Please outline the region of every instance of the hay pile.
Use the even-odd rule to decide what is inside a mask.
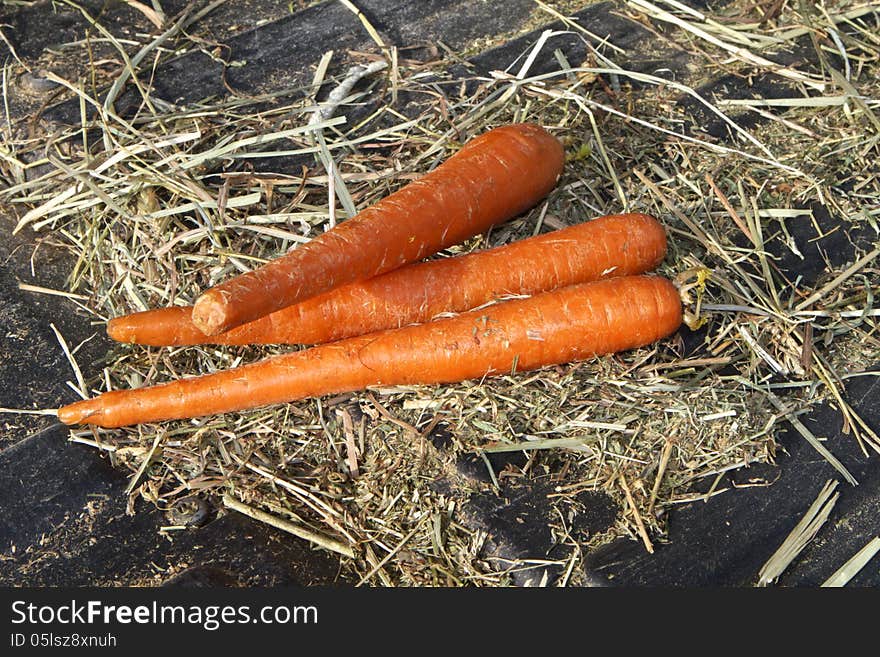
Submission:
[[[576,584],[584,550],[622,535],[643,541],[648,550],[663,535],[665,514],[673,505],[724,492],[717,484],[728,470],[774,459],[776,433],[790,422],[849,481],[853,477],[796,417],[823,400],[838,406],[866,455],[880,450],[880,439],[846,403],[843,382],[879,359],[874,302],[877,250],[863,247],[876,237],[880,190],[878,171],[880,80],[878,17],[869,3],[734,2],[711,18],[672,2],[620,2],[620,10],[658,33],[658,42],[691,53],[690,73],[674,80],[627,69],[627,54],[595,40],[574,22],[567,28],[589,45],[587,62],[569,62],[560,50],[554,54],[562,70],[532,76],[531,65],[553,48],[540,38],[504,73],[451,80],[447,60],[415,61],[396,53],[350,56],[355,62],[385,61],[389,66],[362,79],[335,110],[315,119],[316,103],[345,76],[351,61],[339,54],[324,57],[307,87],[180,107],[144,102],[134,117],[118,117],[109,105],[66,82],[83,107],[83,124],[49,136],[22,132],[3,143],[4,204],[20,218],[19,228],[50,235],[76,258],[67,292],[99,333],[110,316],[160,306],[192,303],[201,290],[284,252],[392,191],[448,156],[464,138],[509,121],[537,121],[565,141],[569,157],[564,177],[546,201],[527,214],[445,254],[498,245],[604,214],[641,210],[658,216],[668,228],[670,253],[659,271],[682,285],[693,330],[646,349],[576,365],[445,386],[387,388],[242,413],[110,431],[76,429],[71,438],[105,451],[119,467],[131,469],[131,509],[144,500],[170,512],[169,533],[185,530],[194,498],[242,511],[342,554],[346,575],[364,583],[391,585],[498,585],[523,564],[500,566],[481,555],[485,534],[466,527],[455,514],[467,491],[481,486],[459,475],[454,462],[461,453],[525,451],[526,466],[491,473],[490,489],[537,478],[552,485],[559,509],[583,490],[603,490],[619,502],[621,512],[612,530],[581,545],[568,533],[564,513],[553,530],[559,543],[569,546],[559,584]],[[90,379],[77,373],[70,385],[83,396],[237,366],[292,347],[156,349],[118,345]],[[810,281],[790,276],[780,261],[803,257],[792,234],[797,223],[818,222],[809,204],[825,206],[842,222],[833,229],[867,236],[851,260]],[[710,98],[694,91],[704,81],[730,74],[746,86],[755,75],[789,84],[787,96],[769,102],[717,86]],[[805,42],[816,65],[771,66],[769,61]],[[733,135],[722,141],[694,125],[694,106]],[[452,437],[449,447],[438,448],[432,438],[440,429]],[[328,198],[328,172],[338,172],[335,198]],[[547,21],[564,15],[539,2]],[[456,483],[451,489],[431,485],[442,478]],[[403,99],[431,98],[420,105]]]

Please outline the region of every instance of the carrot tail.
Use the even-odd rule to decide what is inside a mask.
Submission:
[[[119,342],[160,346],[174,346],[186,344],[200,344],[206,337],[191,322],[191,307],[170,307],[139,312],[113,318],[108,322],[107,329],[108,336]]]
[[[429,320],[444,312],[464,312],[505,295],[530,295],[565,286],[609,277],[639,274],[654,268],[666,254],[666,237],[661,223],[647,215],[635,213],[600,217],[587,222],[481,252],[405,266],[366,281],[349,284],[209,338],[194,325],[186,308],[159,309],[113,318],[107,326],[108,333],[114,340],[157,346],[176,346],[208,343],[237,345],[254,344],[318,344]]]
[[[494,129],[467,143],[463,148],[435,170],[282,257],[207,290],[194,303],[192,322],[204,333],[212,336],[347,283],[369,278],[423,258],[447,246],[459,243],[530,208],[553,188],[563,168],[564,154],[561,143],[537,125],[517,124]]]
[[[352,338],[280,356],[230,370],[129,391],[115,391],[63,407],[57,414],[65,424],[86,423],[109,427],[230,412],[328,394],[352,391],[375,385],[430,384],[452,382],[504,372],[529,370],[552,364],[565,363],[646,345],[675,331],[680,326],[682,314],[678,291],[669,281],[652,275],[618,278],[567,287],[525,299],[509,301],[447,319]]]

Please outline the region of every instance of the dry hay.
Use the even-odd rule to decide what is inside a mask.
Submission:
[[[581,364],[452,385],[386,388],[240,413],[109,431],[74,429],[72,438],[106,451],[118,466],[132,470],[132,509],[142,499],[169,511],[197,496],[236,508],[343,554],[347,574],[371,585],[494,585],[506,583],[515,563],[501,568],[480,553],[486,536],[463,525],[456,515],[464,491],[481,487],[454,469],[458,454],[521,450],[529,455],[525,466],[491,473],[489,489],[520,478],[550,482],[560,510],[584,490],[605,491],[623,510],[614,528],[579,545],[567,530],[565,513],[553,530],[557,542],[572,546],[560,584],[579,583],[579,558],[592,546],[626,534],[650,546],[663,535],[666,512],[676,504],[725,492],[717,485],[723,472],[774,459],[776,433],[790,421],[847,478],[852,477],[796,417],[825,400],[840,408],[866,455],[880,449],[878,438],[845,401],[842,382],[878,360],[874,301],[877,251],[857,250],[856,259],[808,285],[785,277],[767,245],[798,251],[789,233],[793,222],[815,221],[805,205],[818,201],[844,220],[840,230],[877,230],[880,75],[876,5],[850,2],[787,5],[781,15],[762,14],[778,3],[737,2],[711,18],[669,2],[620,2],[621,9],[693,55],[693,79],[677,82],[626,70],[624,56],[571,24],[569,29],[590,44],[588,61],[572,63],[555,53],[564,71],[532,77],[529,62],[547,45],[540,40],[504,73],[463,81],[449,78],[445,61],[412,62],[396,53],[383,73],[366,77],[330,118],[312,124],[317,86],[338,83],[348,67],[338,54],[321,62],[311,87],[179,107],[144,102],[135,117],[124,119],[74,84],[66,83],[98,116],[54,135],[8,133],[1,152],[7,185],[1,199],[39,239],[69,248],[76,261],[67,292],[99,332],[110,316],[164,305],[189,304],[207,287],[277,256],[400,186],[448,156],[465,137],[509,121],[533,121],[547,126],[565,142],[570,159],[558,188],[533,211],[442,255],[500,244],[604,214],[641,210],[657,215],[669,229],[670,252],[659,271],[681,284],[695,336]],[[70,385],[84,396],[227,368],[293,347],[157,349],[117,345],[96,377]],[[791,84],[791,98],[773,105],[734,98],[699,98],[694,87],[725,72],[747,79],[780,49],[811,34],[825,64],[817,69],[775,67],[773,75]],[[685,96],[728,126],[734,137],[724,143],[692,127],[679,98]],[[396,98],[431,97],[413,116],[401,114]],[[747,131],[725,113],[759,113],[765,120]],[[336,198],[327,198],[328,169],[338,167]],[[431,440],[441,430],[451,437],[451,447],[438,449]],[[307,162],[307,170],[289,170],[273,162]],[[832,54],[845,64],[844,70],[831,70]],[[694,482],[713,482],[697,495]],[[164,531],[185,529],[185,520]]]

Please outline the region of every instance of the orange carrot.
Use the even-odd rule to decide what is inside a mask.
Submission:
[[[494,129],[468,142],[463,148],[436,169],[286,255],[207,290],[196,301],[192,311],[192,321],[204,334],[215,335],[349,282],[367,279],[416,261],[477,234],[530,208],[554,187],[565,162],[561,143],[537,125],[516,124]]]
[[[60,408],[57,417],[66,424],[85,423],[111,427],[236,411],[305,398],[357,390],[376,385],[427,384],[445,383],[569,362],[646,345],[674,332],[680,326],[682,314],[678,291],[667,279],[651,276],[633,276],[569,286],[524,299],[511,300],[449,318],[355,337],[279,356],[237,368],[140,389],[110,392]]]
[[[429,320],[444,312],[463,312],[505,295],[528,295],[605,277],[638,274],[654,268],[665,256],[666,240],[664,230],[657,220],[643,213],[607,216],[482,252],[409,265],[365,281],[345,285],[213,337],[208,337],[191,322],[191,307],[166,308],[135,313],[110,320],[106,331],[116,341],[157,346],[175,346],[201,344],[317,344]]]

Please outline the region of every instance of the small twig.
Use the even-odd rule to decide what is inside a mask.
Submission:
[[[379,402],[371,392],[367,392],[365,396],[377,410],[382,417],[395,424],[416,435],[420,435],[421,432],[414,426],[396,417],[385,407]]]
[[[243,503],[228,493],[223,496],[224,506],[239,512],[252,518],[315,544],[323,548],[343,555],[349,558],[354,558],[354,551],[350,546],[278,517]]]
[[[141,478],[153,461],[160,443],[164,436],[164,432],[157,432],[157,433],[150,448],[144,456],[143,460],[135,474],[129,482],[125,490],[128,495],[132,492]]]
[[[329,94],[326,100],[318,105],[309,118],[308,125],[313,127],[312,135],[318,146],[318,156],[329,176],[328,193],[329,228],[334,228],[336,224],[334,196],[338,198],[349,217],[356,215],[356,209],[346,185],[327,146],[320,124],[330,119],[358,81],[387,67],[387,63],[383,61],[377,61],[366,66],[356,65],[350,68],[346,76]],[[324,61],[329,62],[329,56],[325,55]]]
[[[346,458],[349,469],[349,473],[352,479],[356,479],[360,476],[358,460],[358,450],[355,437],[351,415],[346,408],[337,409],[337,414],[341,417],[346,448]]]
[[[367,561],[373,568],[372,573],[377,575],[381,581],[383,585],[390,588],[394,586],[394,584],[383,567],[370,544],[366,543],[364,547],[364,553]]]
[[[728,213],[731,218],[754,246],[755,239],[751,232],[742,219],[732,206],[726,195],[718,188],[714,180],[709,173],[705,173],[705,179],[719,201]]]
[[[643,542],[648,553],[653,554],[654,548],[648,534],[642,518],[636,506],[629,486],[622,471],[619,475],[620,482],[625,494],[627,501],[631,508],[635,519],[639,534]]]
[[[349,95],[354,86],[362,79],[387,68],[387,61],[377,61],[366,65],[355,65],[350,68],[341,82],[331,90],[326,99],[313,111],[309,121],[309,125],[324,121],[332,117],[338,108]]]
[[[336,518],[341,514],[318,498],[305,488],[278,476],[260,467],[245,461],[235,454],[233,458],[241,465],[262,476],[281,487],[291,492],[299,499],[315,511],[332,527],[352,542],[356,541],[345,529],[343,524]]]
[[[401,550],[404,546],[416,533],[420,527],[416,526],[380,561],[366,574],[360,579],[356,586],[361,586],[371,578],[378,571],[396,554]]]
[[[671,438],[667,438],[661,456],[654,484],[652,488],[651,494],[648,506],[648,512],[651,513],[657,498],[663,477],[674,447],[675,443]]]

